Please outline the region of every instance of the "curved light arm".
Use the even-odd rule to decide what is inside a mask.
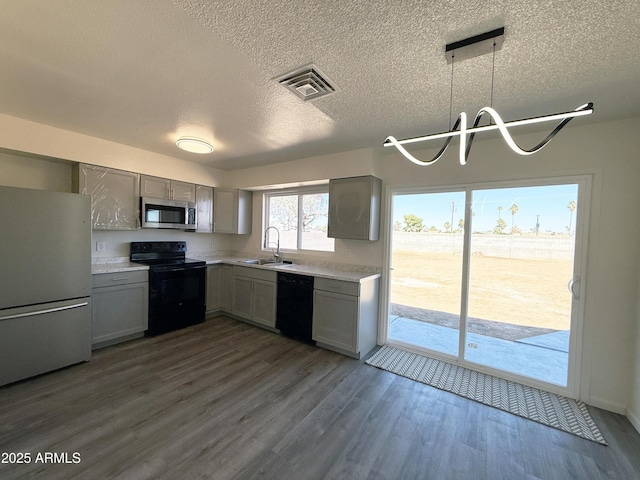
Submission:
[[[476,133],[486,131],[498,129],[508,146],[516,153],[520,155],[531,155],[541,150],[569,121],[578,116],[593,114],[593,103],[589,102],[575,109],[574,111],[514,121],[505,123],[497,111],[490,107],[484,107],[477,112],[472,129],[467,129],[467,117],[465,112],[461,113],[451,131],[422,137],[412,138],[400,141],[392,136],[387,137],[383,146],[395,146],[401,154],[414,163],[421,166],[431,165],[441,158],[454,136],[460,136],[460,164],[465,166]],[[531,149],[523,149],[517,145],[508,131],[509,127],[545,122],[555,120],[562,120],[547,137]],[[413,156],[404,148],[404,144],[420,142],[439,138],[446,138],[445,144],[437,154],[430,161],[422,161]],[[496,123],[478,128],[479,121],[486,112]],[[468,141],[467,134],[471,134]]]

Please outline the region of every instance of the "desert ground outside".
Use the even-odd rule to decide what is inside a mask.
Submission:
[[[486,326],[496,330],[522,327],[523,333],[530,329],[541,332],[570,329],[571,295],[566,286],[572,277],[573,263],[572,259],[540,259],[506,258],[472,254],[470,262],[470,298],[469,303],[470,331],[475,318],[480,323],[489,322]],[[389,313],[429,321],[427,317],[419,318],[421,309],[455,315],[442,315],[450,319],[458,315],[460,310],[462,255],[458,253],[442,253],[407,251],[394,251],[392,256],[391,297],[392,308]]]

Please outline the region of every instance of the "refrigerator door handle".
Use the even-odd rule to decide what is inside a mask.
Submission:
[[[82,302],[76,304],[65,306],[47,309],[29,312],[5,316],[0,317],[0,321],[6,320],[26,317],[33,316],[41,314],[46,314],[56,312],[87,306],[89,302]]]

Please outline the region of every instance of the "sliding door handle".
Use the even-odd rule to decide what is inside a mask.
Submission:
[[[569,291],[576,300],[580,298],[580,277],[576,277],[571,279],[568,283],[567,287]]]

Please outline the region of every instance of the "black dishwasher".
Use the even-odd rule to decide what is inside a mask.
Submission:
[[[313,290],[315,277],[288,273],[278,272],[276,328],[284,335],[307,343],[312,343]]]

